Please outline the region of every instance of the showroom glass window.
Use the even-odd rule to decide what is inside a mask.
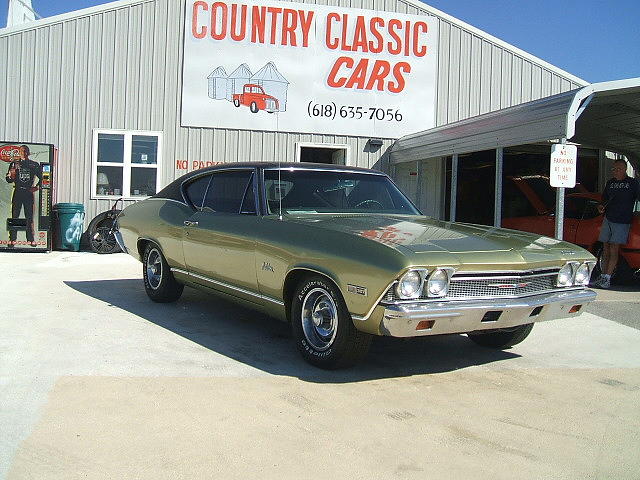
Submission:
[[[158,191],[160,182],[161,148],[161,134],[157,132],[101,130],[95,130],[93,140],[92,183],[92,198],[104,198],[121,197],[133,199],[144,198],[154,194]]]

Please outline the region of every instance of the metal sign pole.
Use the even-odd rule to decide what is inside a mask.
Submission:
[[[457,153],[452,156],[452,171],[451,178],[450,201],[450,216],[449,220],[455,223],[456,219],[457,185],[458,175],[458,165],[459,157]]]
[[[494,209],[494,227],[501,227],[502,215],[502,177],[503,173],[504,151],[502,147],[496,148],[496,161],[495,184]]]
[[[556,197],[555,220],[555,238],[562,241],[563,235],[564,211],[564,205],[565,187],[558,187],[556,190]],[[566,145],[566,138],[561,138],[561,144]]]

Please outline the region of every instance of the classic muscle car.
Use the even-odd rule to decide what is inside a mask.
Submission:
[[[144,286],[150,299],[157,302],[176,302],[186,285],[215,293],[258,309],[290,323],[297,347],[306,360],[322,369],[351,366],[365,356],[373,335],[407,337],[465,333],[480,346],[503,349],[523,341],[535,322],[576,315],[596,294],[587,288],[595,260],[590,253],[574,245],[538,235],[478,225],[450,223],[425,217],[384,173],[366,169],[317,164],[235,163],[198,170],[181,177],[152,197],[125,208],[118,219],[117,237],[123,249],[143,263]]]
[[[538,175],[508,177],[504,188],[505,200],[504,217],[501,223],[503,227],[551,236],[555,235],[555,189],[549,185],[549,177]],[[604,216],[596,207],[602,202],[601,194],[589,192],[585,187],[578,183],[576,187],[567,191],[565,201],[563,239],[587,249],[600,259],[602,254],[602,246],[598,239]],[[614,281],[625,283],[637,279],[640,272],[640,212],[635,211],[627,244],[621,246],[619,261],[613,276]],[[597,274],[601,270],[596,268]]]

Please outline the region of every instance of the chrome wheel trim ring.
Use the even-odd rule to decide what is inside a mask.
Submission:
[[[323,288],[314,288],[305,295],[302,303],[301,320],[304,335],[308,343],[317,351],[327,351],[332,345],[336,336],[338,324],[338,313],[336,304],[328,291]]]
[[[150,251],[148,256],[146,266],[147,280],[150,287],[155,290],[160,286],[162,275],[162,260],[160,252],[155,248]]]

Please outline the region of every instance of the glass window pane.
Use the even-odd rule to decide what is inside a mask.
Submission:
[[[134,135],[132,138],[132,149],[131,162],[135,164],[157,164],[158,138],[155,136],[150,136]]]
[[[131,171],[131,190],[130,192],[131,196],[150,196],[156,194],[156,183],[157,169],[153,168],[137,168],[133,167]]]
[[[386,176],[351,172],[311,171],[267,170],[265,174],[265,191],[269,213],[279,213],[280,205],[285,213],[320,212],[343,213],[382,213],[418,215],[419,213],[406,197]]]
[[[226,213],[239,213],[246,188],[252,173],[251,171],[232,171],[218,173],[213,175],[211,184],[206,196],[203,208],[205,210]]]
[[[241,213],[246,214],[256,214],[255,200],[254,189],[253,190],[254,175],[252,175],[251,179],[247,187],[243,202],[242,203]]]
[[[124,151],[124,135],[120,134],[110,134],[98,133],[98,148],[97,161],[102,162],[123,163]]]
[[[195,208],[201,209],[206,191],[208,185],[210,180],[210,175],[205,175],[207,176],[200,177],[187,185],[185,191],[187,198]]]
[[[123,173],[123,168],[114,166],[104,166],[98,165],[97,170],[96,195],[122,195]]]

